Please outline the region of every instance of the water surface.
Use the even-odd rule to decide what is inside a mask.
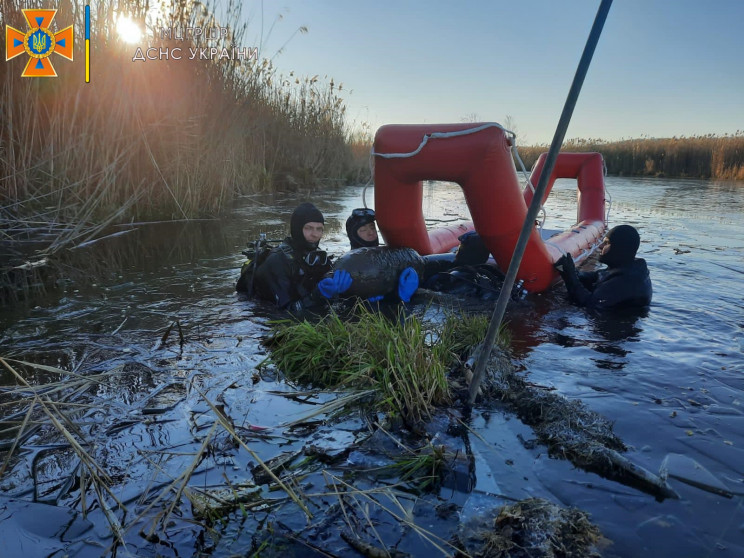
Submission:
[[[607,178],[612,199],[609,224],[630,223],[641,231],[640,256],[648,260],[654,287],[654,301],[646,316],[599,316],[567,304],[562,287],[512,304],[507,312],[515,360],[532,381],[585,404],[614,422],[616,433],[628,444],[628,458],[655,473],[669,453],[693,459],[734,495],[730,499],[670,478],[681,499],[660,502],[645,493],[576,469],[569,462],[548,458],[545,447],[520,444],[518,436],[532,438],[531,430],[513,416],[478,406],[468,418],[476,481],[473,491],[457,487],[403,503],[419,524],[448,538],[458,520],[433,512],[437,505],[454,502],[458,516],[466,517],[504,497],[537,496],[586,510],[613,544],[604,551],[607,556],[744,556],[744,303],[741,286],[744,273],[744,182]],[[352,207],[361,206],[362,188],[305,195],[278,195],[246,199],[230,218],[218,221],[133,226],[130,233],[78,251],[89,272],[27,305],[4,309],[0,321],[0,355],[89,374],[107,374],[74,417],[97,460],[107,465],[114,494],[128,507],[128,513],[117,512],[130,551],[137,555],[220,556],[255,551],[265,535],[256,534],[269,523],[304,532],[317,547],[339,555],[355,555],[343,542],[324,533],[321,520],[309,524],[291,503],[251,513],[234,512],[212,531],[188,520],[188,505],[172,518],[167,541],[150,542],[139,534],[157,518],[159,491],[185,470],[215,420],[207,401],[218,402],[242,429],[248,444],[264,459],[333,439],[348,446],[366,430],[363,415],[316,424],[306,432],[277,428],[275,437],[259,435],[250,425],[273,427],[303,416],[311,405],[334,397],[322,394],[303,404],[283,395],[296,389],[255,369],[267,354],[260,342],[274,313],[263,304],[240,300],[232,290],[245,244],[263,231],[271,238],[285,237],[289,213],[298,202],[310,199],[327,215],[325,249],[341,254],[347,247],[343,224]],[[110,554],[110,522],[91,493],[84,516],[79,487],[62,487],[59,479],[74,473],[77,461],[53,433],[43,429],[30,438],[0,483],[3,496],[17,498],[10,504],[0,499],[1,538],[13,552],[34,556],[97,556]],[[255,461],[218,432],[211,453],[198,467],[189,484],[204,487],[248,480]],[[468,213],[458,186],[426,184],[424,210],[431,224],[468,219]],[[574,223],[576,194],[574,181],[557,181],[547,207],[547,228],[562,229]],[[331,475],[343,475],[343,463],[309,470],[303,491],[321,490]],[[435,550],[411,531],[400,535],[399,549],[419,555]],[[50,382],[57,375],[16,365],[34,382]],[[380,513],[380,532],[394,534],[400,523]],[[316,519],[338,500],[320,496]],[[0,370],[0,385],[17,383],[7,370]],[[57,506],[37,507],[29,478],[37,478],[36,500]],[[7,417],[20,410],[6,405],[1,412]],[[284,550],[303,548],[283,538]]]

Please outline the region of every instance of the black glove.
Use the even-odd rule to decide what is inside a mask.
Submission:
[[[570,254],[566,253],[554,263],[554,268],[563,276],[575,272],[575,265],[572,257]]]

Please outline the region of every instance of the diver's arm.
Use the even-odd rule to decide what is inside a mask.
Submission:
[[[579,277],[572,258],[570,254],[566,254],[556,262],[555,267],[559,272],[565,283],[569,298],[576,304],[580,306],[590,306],[592,300],[593,292],[586,287]]]
[[[581,283],[587,290],[592,291],[594,290],[598,281],[599,277],[599,271],[579,271],[578,276]]]
[[[286,308],[296,297],[292,296],[293,290],[293,272],[291,263],[283,254],[274,252],[267,259],[256,271],[254,280],[256,291],[262,298],[272,301],[280,308]]]

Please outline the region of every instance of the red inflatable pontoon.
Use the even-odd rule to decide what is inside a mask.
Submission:
[[[445,252],[456,246],[458,236],[474,227],[483,239],[499,266],[507,270],[533,194],[529,186],[523,191],[518,179],[511,152],[511,140],[503,128],[495,123],[474,124],[410,125],[386,125],[377,130],[374,145],[375,208],[378,225],[386,243],[393,247],[411,247],[422,255]],[[556,178],[576,178],[578,185],[578,223],[569,230],[543,241],[536,226],[531,235],[517,276],[529,291],[538,292],[546,289],[559,277],[552,264],[566,251],[579,261],[587,256],[588,250],[598,242],[605,229],[604,165],[600,153],[560,153],[545,194],[546,199]],[[454,181],[462,187],[473,223],[427,231],[422,210],[423,180]],[[532,174],[531,181],[536,186],[547,154],[542,154]]]

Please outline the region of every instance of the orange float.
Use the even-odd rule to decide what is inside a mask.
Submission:
[[[457,246],[457,236],[474,228],[481,236],[499,266],[505,271],[508,267],[532,198],[532,189],[521,187],[511,153],[512,138],[500,125],[493,123],[431,125],[385,125],[378,130],[374,143],[375,210],[378,226],[386,243],[392,247],[410,247],[422,255],[445,252]],[[532,231],[517,276],[530,292],[540,292],[551,286],[559,277],[552,264],[564,253],[570,253],[578,263],[586,257],[605,231],[605,206],[604,165],[600,153],[560,153],[548,184],[543,203],[549,194],[556,178],[576,178],[578,189],[577,225],[544,241],[537,227]],[[452,181],[461,186],[473,223],[427,231],[422,207],[424,180]],[[531,184],[536,185],[544,166],[546,154],[542,154],[531,175]]]

